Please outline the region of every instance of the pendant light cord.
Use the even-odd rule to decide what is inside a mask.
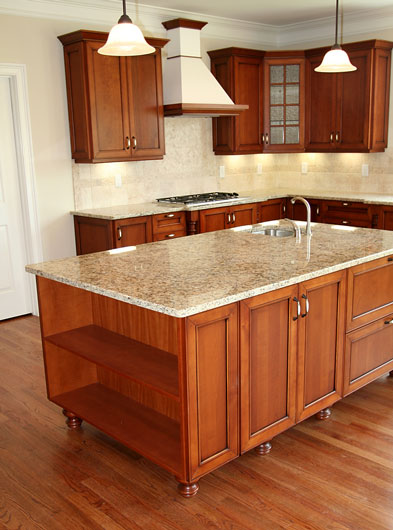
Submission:
[[[118,19],[118,23],[132,23],[132,21],[128,15],[126,13],[126,0],[123,0],[123,13],[119,20]]]
[[[335,33],[335,46],[338,46],[338,10],[339,0],[336,0],[336,16]],[[122,1],[125,3],[125,0]]]

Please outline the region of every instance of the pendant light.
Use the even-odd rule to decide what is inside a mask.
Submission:
[[[335,33],[335,43],[329,51],[325,55],[322,62],[319,66],[315,68],[315,71],[320,72],[327,73],[331,73],[348,72],[357,70],[357,68],[351,64],[350,60],[347,54],[341,47],[338,43],[338,0],[336,0],[336,10]]]
[[[106,44],[97,50],[99,54],[113,56],[133,56],[149,54],[155,52],[155,48],[149,45],[146,41],[141,31],[132,21],[126,13],[126,0],[123,0],[123,13],[118,22],[110,31]]]

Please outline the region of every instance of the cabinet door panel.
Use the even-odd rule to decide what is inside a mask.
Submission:
[[[348,72],[339,76],[339,99],[337,107],[337,121],[335,134],[338,133],[337,150],[344,150],[352,149],[358,151],[367,149],[369,144],[368,134],[369,128],[369,121],[370,81],[370,69],[371,53],[370,50],[364,51],[349,52],[350,59],[353,65],[357,67],[357,70],[353,72]]]
[[[286,209],[286,199],[271,199],[273,200],[266,201],[258,205],[258,209],[259,209],[257,222],[261,222],[280,219],[283,217]]]
[[[230,218],[231,220],[230,227],[234,227],[247,225],[256,223],[257,211],[257,204],[252,204],[250,205],[240,205],[231,207],[230,212]]]
[[[162,157],[165,151],[164,146],[164,127],[162,93],[161,55],[159,48],[155,53],[147,55],[127,58],[127,68],[131,115],[130,116],[132,136],[131,141],[131,157],[136,159],[141,158],[145,159],[157,156]]]
[[[293,286],[240,302],[241,334],[240,338],[241,358],[241,452],[246,451],[270,439],[295,423],[295,399],[296,323],[293,319],[296,304],[292,301],[297,292],[297,286]]]
[[[211,208],[213,209],[201,210],[199,213],[200,229],[200,233],[208,232],[225,229],[228,225],[228,219],[229,213],[226,208]]]
[[[238,443],[238,360],[237,303],[231,305],[198,314],[187,319],[188,383],[188,402],[190,433],[190,447],[191,479],[195,479],[237,456],[239,452]]]
[[[111,221],[103,219],[98,219],[80,216],[74,216],[74,223],[77,255],[85,254],[103,251],[113,248],[113,238],[111,225]]]
[[[114,239],[116,244],[116,248],[121,247],[132,246],[145,243],[152,241],[152,233],[151,220],[150,216],[146,216],[140,217],[119,220],[114,222]]]
[[[93,143],[93,158],[98,160],[107,159],[125,159],[130,158],[129,152],[126,147],[126,138],[129,134],[128,108],[126,94],[126,80],[125,61],[117,57],[100,55],[97,50],[102,46],[102,42],[86,42],[89,85],[89,93],[91,108],[92,135]]]
[[[307,132],[306,141],[306,149],[314,151],[330,151],[335,149],[333,142],[334,134],[336,127],[335,118],[336,120],[336,88],[337,76],[334,74],[326,74],[313,71],[321,63],[323,56],[310,58],[307,65],[306,120],[306,128]]]
[[[345,395],[357,389],[393,369],[393,325],[388,323],[393,320],[393,313],[382,319],[352,332],[347,335],[346,348],[344,390]]]
[[[298,380],[297,420],[300,421],[337,401],[342,395],[343,342],[345,318],[345,272],[339,272],[302,283],[299,288],[299,298],[302,303],[302,313],[299,323]],[[309,304],[309,310],[306,305],[307,299]]]

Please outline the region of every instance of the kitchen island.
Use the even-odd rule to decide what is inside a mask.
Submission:
[[[312,238],[304,236],[298,242],[294,237],[276,238],[256,233],[252,227],[215,232],[28,266],[27,270],[37,275],[39,302],[48,398],[63,408],[70,428],[76,428],[85,420],[169,471],[177,478],[181,495],[188,497],[196,494],[200,477],[254,447],[260,455],[269,452],[272,437],[315,413],[322,420],[330,415],[330,406],[344,396],[393,368],[393,232],[327,225],[314,225]]]

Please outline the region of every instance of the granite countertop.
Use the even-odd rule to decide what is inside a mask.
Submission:
[[[290,188],[280,188],[274,189],[273,188],[241,192],[239,198],[225,203],[214,202],[204,205],[196,206],[180,204],[169,204],[153,202],[115,206],[81,210],[70,212],[74,215],[114,220],[179,211],[192,211],[232,205],[266,201],[266,200],[284,197],[292,197],[299,194],[304,197],[309,198],[329,200],[337,200],[361,202],[369,204],[376,204],[393,205],[393,195],[371,193],[357,192],[325,191],[321,192],[309,191],[300,191]]]
[[[388,255],[393,254],[393,232],[313,223],[313,236],[309,238],[303,235],[299,244],[294,237],[276,238],[250,232],[253,227],[242,227],[119,249],[27,266],[26,270],[31,273],[94,292],[132,304],[177,317],[184,317],[280,288]]]

